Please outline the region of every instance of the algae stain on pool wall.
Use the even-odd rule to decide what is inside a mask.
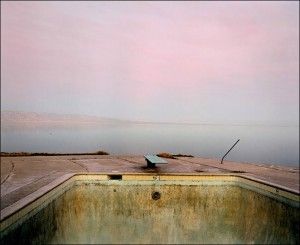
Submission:
[[[299,227],[299,209],[290,207],[273,199],[243,188],[235,186],[160,185],[127,185],[115,184],[109,185],[89,184],[75,186],[66,192],[22,225],[22,229],[7,236],[7,241],[14,239],[18,236],[27,237],[29,243],[39,242],[44,243],[156,243],[287,243],[296,243],[299,239],[298,231]],[[152,196],[153,192],[159,192],[160,199],[154,200]],[[28,235],[34,228],[40,235],[36,236]]]

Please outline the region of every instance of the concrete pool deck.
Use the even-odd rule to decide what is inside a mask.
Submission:
[[[297,193],[299,193],[299,168],[274,165],[269,165],[254,163],[242,163],[230,161],[225,161],[221,165],[219,160],[196,157],[179,157],[176,159],[166,159],[168,164],[158,166],[154,169],[147,169],[145,160],[143,156],[124,156],[102,155],[72,155],[70,156],[38,156],[16,157],[1,157],[1,210],[9,206],[39,189],[65,174],[90,172],[95,173],[109,173],[113,174],[132,173],[144,173],[167,174],[171,173],[200,174],[233,174],[246,177],[255,178],[273,185],[278,185]]]

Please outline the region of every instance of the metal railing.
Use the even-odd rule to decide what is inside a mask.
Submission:
[[[234,147],[240,140],[239,138],[234,144],[225,154],[222,158],[221,163],[219,164],[223,164],[223,161],[224,159],[227,155]]]

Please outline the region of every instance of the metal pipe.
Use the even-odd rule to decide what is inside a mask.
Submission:
[[[233,148],[239,141],[241,139],[238,139],[234,144],[226,153],[222,158],[220,165],[221,164],[223,164],[223,161],[226,156]]]

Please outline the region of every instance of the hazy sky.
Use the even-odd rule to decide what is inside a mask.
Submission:
[[[1,109],[42,112],[86,114],[120,118],[163,121],[258,122],[280,122],[299,123],[299,2],[121,2],[9,2],[1,2]]]

